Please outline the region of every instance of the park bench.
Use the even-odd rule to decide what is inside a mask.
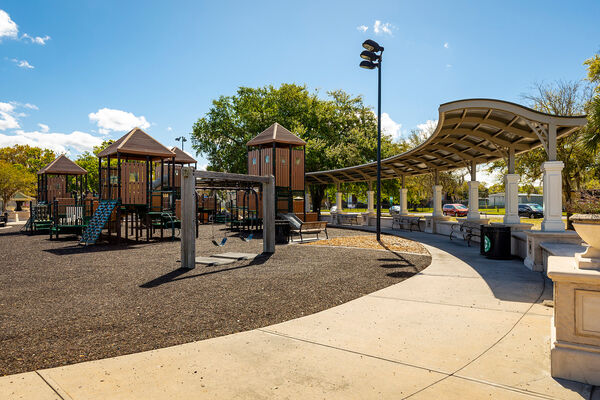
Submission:
[[[451,227],[450,240],[452,240],[453,236],[459,237],[459,233],[463,238],[467,243],[470,247],[470,243],[474,237],[481,238],[481,231],[480,222],[463,221],[452,225]]]
[[[338,217],[340,224],[347,225],[359,225],[359,215],[357,214],[338,214]]]
[[[422,217],[415,216],[397,215],[393,215],[392,228],[393,230],[395,225],[397,225],[399,229],[407,229],[412,232],[414,226],[418,231],[421,231],[420,222]]]
[[[303,235],[310,234],[316,234],[317,239],[319,239],[319,235],[322,231],[326,234],[326,238],[328,239],[327,226],[327,221],[310,221],[304,222],[298,218],[295,214],[288,213],[286,214],[280,214],[281,217],[289,222],[290,226],[290,234],[295,234],[300,236],[301,242],[303,242]]]

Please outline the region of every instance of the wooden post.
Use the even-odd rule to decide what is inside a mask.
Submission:
[[[270,176],[269,182],[262,185],[263,189],[263,253],[275,253],[275,218],[276,212],[275,189],[275,180],[274,176]]]
[[[102,158],[99,157],[98,160],[99,182],[98,180],[98,192],[99,200],[102,200],[102,171],[101,173],[102,167]]]
[[[192,169],[188,167],[184,167],[181,171],[181,182],[182,186],[181,191],[181,234],[182,238],[181,253],[181,267],[189,269],[195,268],[195,245],[194,222],[194,200],[193,196],[195,187],[195,177]]]

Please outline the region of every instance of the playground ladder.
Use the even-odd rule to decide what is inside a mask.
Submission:
[[[109,220],[113,211],[118,204],[118,200],[103,200],[99,202],[98,207],[94,213],[83,233],[79,243],[84,245],[93,244],[97,241],[104,227]]]

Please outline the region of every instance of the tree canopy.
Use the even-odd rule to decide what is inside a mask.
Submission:
[[[23,165],[17,164],[12,164],[4,160],[0,160],[0,198],[2,201],[2,212],[6,211],[6,205],[15,193],[19,190],[29,192],[31,191],[35,184],[35,175],[27,170]]]
[[[376,158],[377,122],[376,117],[371,108],[365,105],[361,96],[353,96],[341,90],[328,92],[326,98],[321,98],[318,91],[310,93],[306,87],[293,84],[282,84],[279,88],[268,86],[258,88],[240,87],[234,96],[222,96],[214,100],[209,111],[194,124],[192,135],[192,146],[197,152],[206,155],[211,170],[247,173],[247,156],[246,143],[276,121],[306,141],[306,171],[312,171],[344,167],[372,161]],[[392,142],[391,136],[382,134],[382,157],[398,152],[398,145]]]

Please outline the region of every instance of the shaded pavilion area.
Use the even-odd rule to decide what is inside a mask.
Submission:
[[[506,210],[503,223],[518,226],[520,222],[518,214],[518,187],[520,176],[515,173],[515,156],[542,146],[547,153],[547,161],[542,164],[544,196],[543,201],[545,213],[541,231],[560,232],[565,230],[562,220],[562,187],[561,174],[563,163],[557,160],[557,140],[575,132],[587,123],[586,116],[560,116],[547,114],[507,101],[488,99],[467,99],[445,103],[439,106],[438,124],[432,135],[420,145],[404,153],[382,160],[381,179],[400,179],[402,183],[400,194],[401,214],[408,214],[405,177],[424,174],[432,174],[434,178],[433,195],[433,226],[436,220],[443,220],[442,205],[442,188],[438,178],[439,172],[465,168],[470,172],[469,191],[469,210],[467,220],[480,221],[478,190],[479,183],[476,174],[477,165],[501,159],[507,160],[508,172],[504,177]],[[306,173],[306,184],[337,184],[336,204],[341,211],[340,183],[369,182],[368,210],[371,214],[374,209],[372,182],[376,180],[377,162],[332,170]]]

